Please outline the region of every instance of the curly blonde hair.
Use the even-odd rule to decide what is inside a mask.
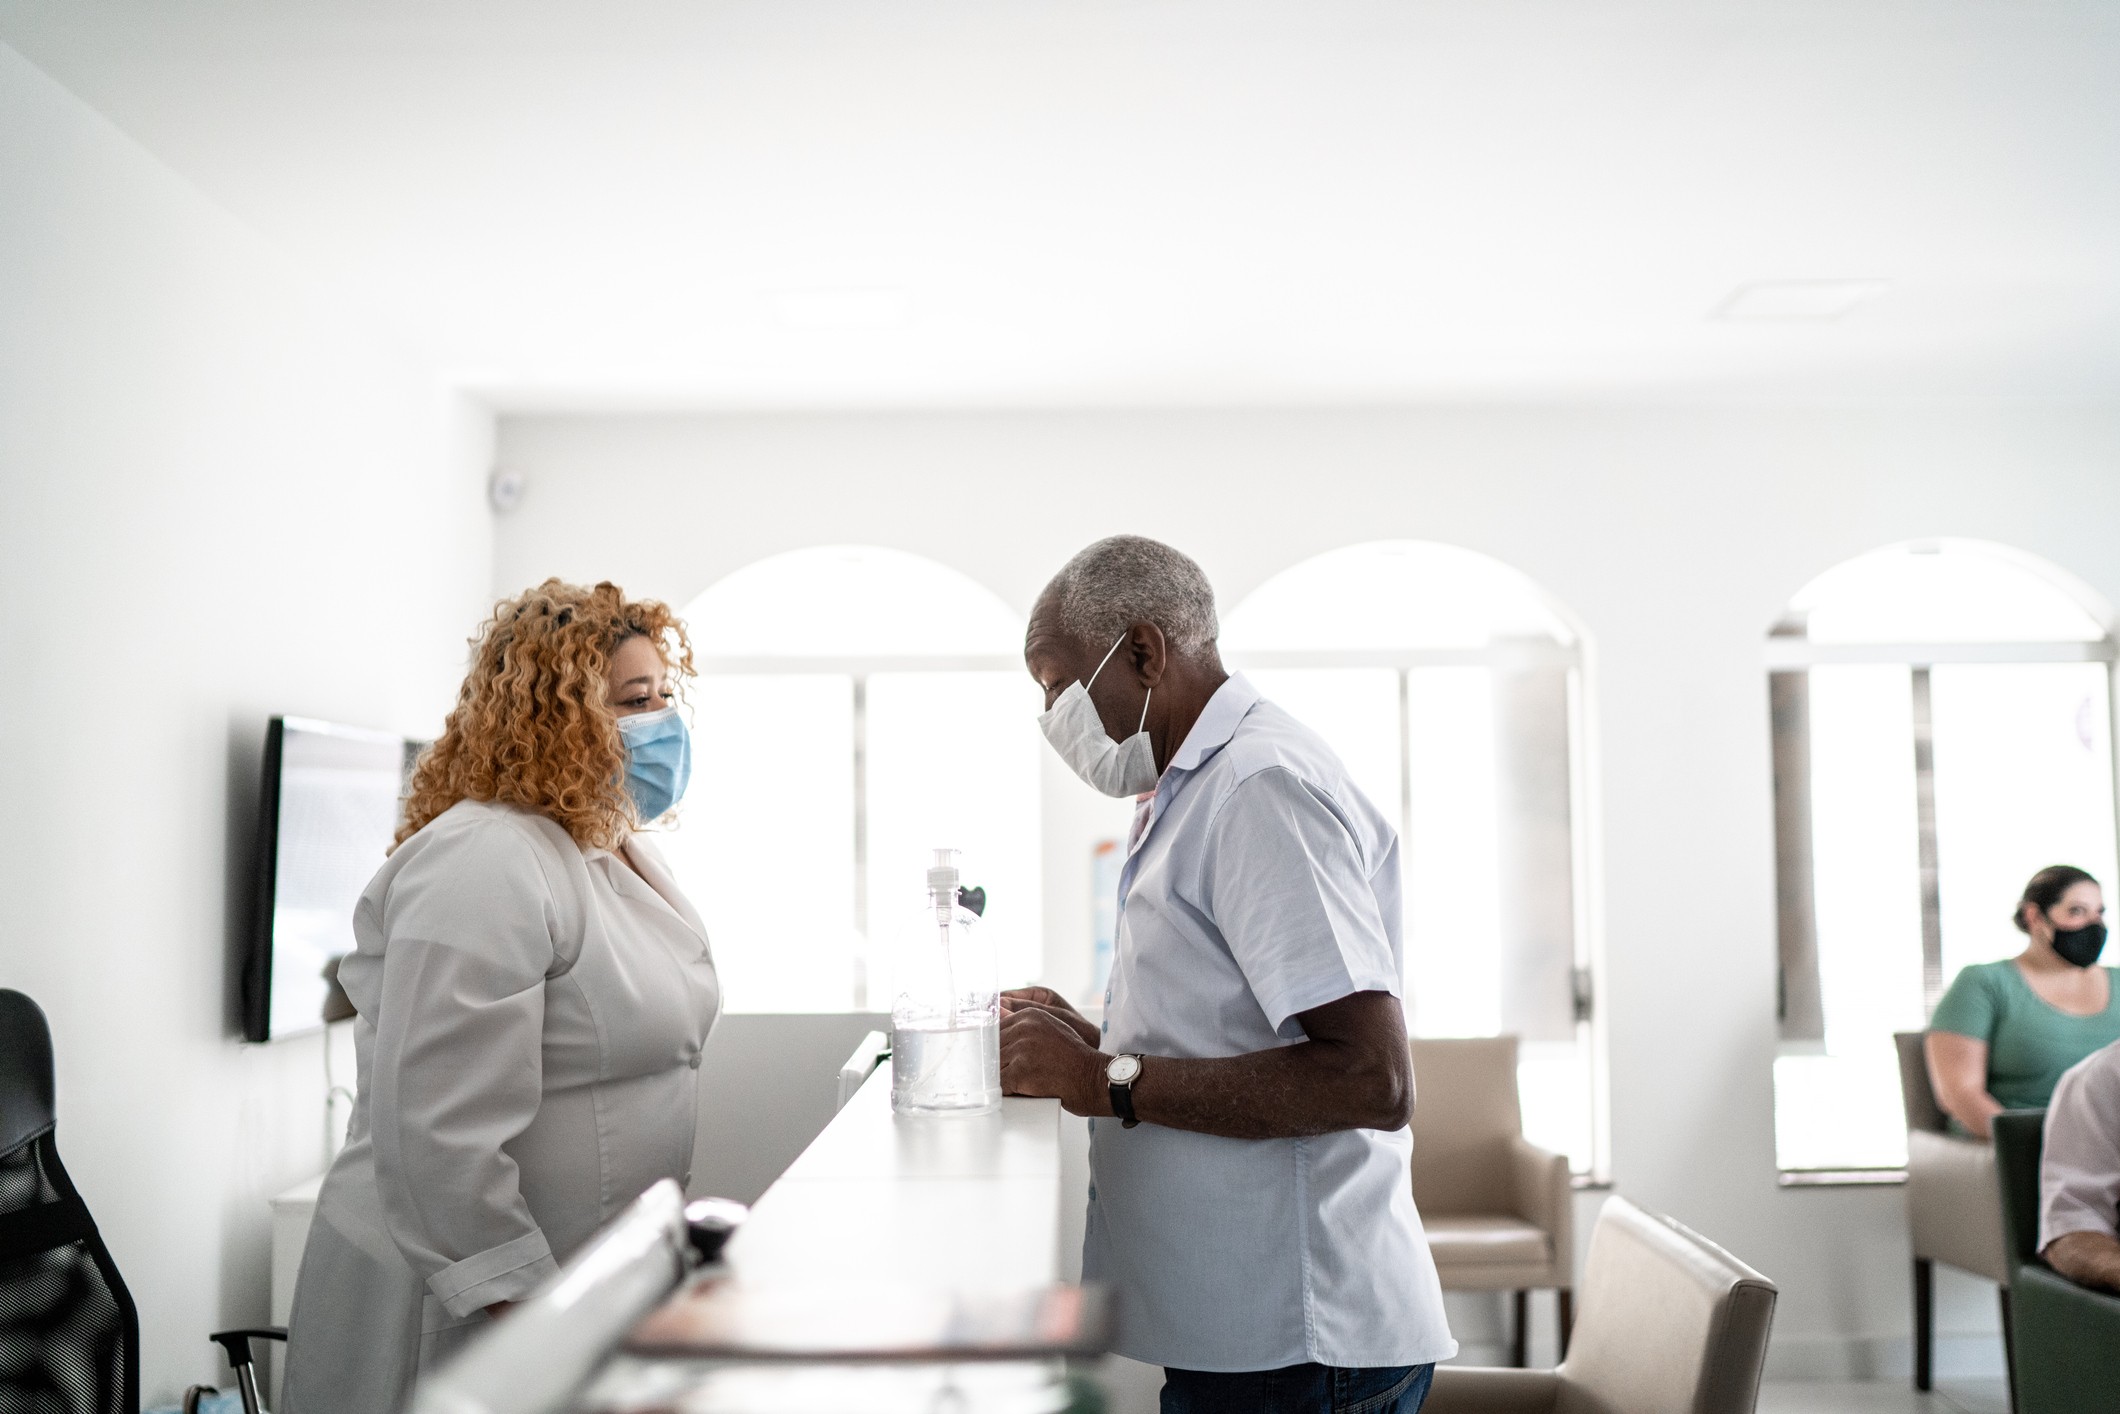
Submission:
[[[497,607],[472,641],[472,663],[442,734],[418,759],[396,843],[401,843],[461,800],[501,801],[536,810],[560,824],[582,847],[616,849],[641,822],[623,782],[625,752],[607,692],[608,661],[620,644],[635,636],[649,637],[661,652],[679,695],[693,672],[692,650],[683,624],[667,606],[655,600],[629,601],[617,586],[604,581],[589,589],[553,578]]]

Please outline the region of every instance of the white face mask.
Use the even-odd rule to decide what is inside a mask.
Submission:
[[[1088,692],[1088,684],[1080,681],[1067,686],[1051,708],[1039,716],[1039,725],[1047,740],[1075,773],[1094,788],[1107,795],[1124,799],[1155,789],[1159,776],[1149,735],[1141,729],[1122,743],[1110,737]],[[1125,639],[1123,634],[1089,678],[1091,684]],[[1144,699],[1141,724],[1144,729],[1148,700]]]

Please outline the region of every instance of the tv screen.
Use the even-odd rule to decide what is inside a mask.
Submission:
[[[243,1023],[246,1039],[261,1042],[317,1029],[351,1013],[335,981],[337,961],[353,948],[352,913],[358,898],[385,859],[400,819],[405,788],[420,744],[398,736],[296,717],[273,717],[268,728],[259,834],[256,921],[243,976]]]

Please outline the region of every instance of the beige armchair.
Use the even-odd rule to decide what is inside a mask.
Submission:
[[[1417,1097],[1413,1122],[1412,1187],[1444,1289],[1514,1293],[1512,1359],[1518,1367],[1526,1363],[1529,1290],[1555,1290],[1562,1353],[1567,1351],[1573,1312],[1573,1178],[1567,1158],[1531,1144],[1523,1138],[1517,1083],[1517,1038],[1505,1036],[1473,1039],[1416,1039],[1411,1042]]]
[[[1550,1371],[1439,1366],[1425,1414],[1753,1414],[1777,1292],[1773,1282],[1690,1230],[1615,1196],[1607,1200],[1594,1227],[1584,1273],[1582,1319],[1573,1348],[1559,1367]]]
[[[1990,1143],[1948,1131],[1947,1118],[1934,1095],[1921,1032],[1895,1033],[1908,1135],[1908,1172],[1905,1194],[1913,1272],[1915,1389],[1931,1389],[1933,1345],[1933,1264],[1939,1261],[1998,1283],[2005,1351],[2014,1349],[2009,1339],[2011,1315],[1999,1185],[1994,1154]]]

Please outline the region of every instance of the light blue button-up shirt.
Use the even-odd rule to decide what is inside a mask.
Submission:
[[[1398,837],[1319,738],[1235,674],[1214,694],[1139,813],[1120,885],[1120,920],[1106,1008],[1106,1052],[1220,1058],[1303,1042],[1299,1013],[1360,991],[1401,992],[1402,953]],[[1304,1139],[1240,1140],[1106,1119],[1092,1121],[1092,1183],[1085,1239],[1084,1278],[1109,1283],[1119,1292],[1117,1352],[1146,1362],[1205,1371],[1263,1370],[1311,1362],[1343,1367],[1405,1366],[1454,1355],[1436,1272],[1411,1195],[1409,1131],[1348,1130]]]

